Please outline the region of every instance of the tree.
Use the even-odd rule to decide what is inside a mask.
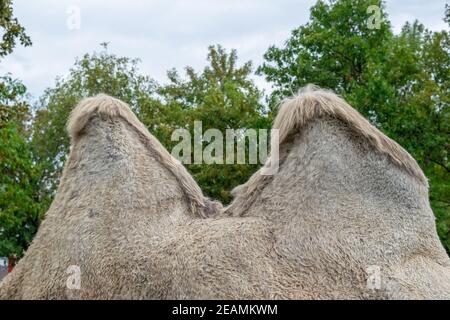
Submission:
[[[17,18],[14,17],[13,13],[12,4],[12,0],[2,0],[0,3],[0,27],[2,30],[2,39],[0,42],[0,58],[1,58],[11,53],[16,45],[17,39],[23,46],[30,46],[32,43],[30,38],[25,32],[25,28],[19,23]]]
[[[12,74],[0,75],[0,129],[4,126],[13,121],[23,134],[25,129],[24,123],[30,118],[29,106],[25,99],[26,87],[18,80],[13,78]],[[26,35],[24,27],[20,25],[17,19],[13,15],[12,0],[4,0],[0,2],[0,28],[2,36],[0,43],[0,59],[11,53],[16,45],[18,39],[22,45],[27,46],[31,45],[31,39]]]
[[[32,145],[35,151],[35,161],[45,164],[43,178],[51,193],[55,191],[59,182],[59,178],[70,144],[65,127],[70,112],[82,98],[102,93],[108,94],[125,101],[131,105],[140,117],[142,108],[150,109],[158,106],[157,101],[152,99],[151,95],[156,85],[149,77],[140,75],[137,65],[139,61],[135,59],[131,59],[114,55],[107,52],[105,43],[104,50],[98,53],[88,54],[77,60],[66,78],[57,78],[55,86],[47,89],[40,99],[33,125],[33,134]]]
[[[33,137],[32,141],[36,162],[45,164],[43,178],[51,193],[56,190],[62,167],[68,153],[69,140],[65,130],[65,125],[70,112],[80,99],[100,93],[106,93],[128,102],[141,120],[148,128],[163,144],[170,151],[176,143],[171,138],[173,131],[179,128],[188,128],[192,133],[194,121],[202,121],[203,131],[212,128],[218,129],[224,133],[225,129],[268,128],[269,124],[261,103],[262,94],[248,77],[252,74],[251,62],[237,67],[237,53],[233,50],[229,53],[219,46],[209,48],[208,58],[209,64],[199,75],[190,67],[186,68],[187,79],[182,79],[174,69],[168,72],[169,84],[162,86],[157,84],[147,76],[140,75],[137,68],[138,60],[114,56],[105,50],[91,55],[87,54],[76,62],[66,78],[58,78],[55,87],[47,89],[40,100],[33,126]],[[229,192],[231,188],[245,181],[257,169],[257,165],[192,165],[187,166],[206,193],[211,196],[227,202],[231,199]]]
[[[45,190],[45,186],[41,183],[41,166],[33,161],[33,155],[29,143],[29,129],[27,123],[31,117],[28,103],[26,101],[26,89],[21,82],[7,75],[1,78],[0,87],[0,166],[1,170],[0,181],[0,255],[9,257],[13,255],[21,256],[30,243],[39,225],[41,219],[49,203]]]
[[[201,121],[203,132],[211,128],[217,129],[225,135],[225,129],[269,128],[270,125],[261,102],[262,94],[249,77],[252,73],[252,67],[251,62],[246,62],[241,67],[237,65],[237,53],[234,49],[227,53],[225,49],[219,45],[209,47],[207,59],[209,63],[202,72],[197,73],[190,67],[186,67],[186,79],[181,78],[176,70],[171,70],[168,74],[170,82],[165,86],[160,87],[158,91],[164,102],[172,120],[170,128],[165,136],[160,137],[169,150],[177,143],[169,140],[174,129],[181,127],[188,128],[193,136],[194,121]],[[206,194],[225,203],[231,200],[230,190],[234,187],[245,182],[258,167],[258,165],[244,164],[212,164],[208,165],[188,164],[187,167]],[[245,150],[248,155],[248,143]]]
[[[437,218],[437,224],[438,232],[446,248],[450,251],[450,165],[449,157],[450,149],[450,39],[448,31],[430,32],[423,27],[417,28],[418,22],[412,25],[408,24],[404,27],[402,33],[398,36],[398,40],[406,38],[408,47],[415,55],[414,60],[418,70],[409,83],[408,90],[404,89],[399,104],[400,116],[392,118],[386,126],[393,134],[413,155],[417,159],[430,181],[430,198],[432,207]]]
[[[0,129],[10,123],[15,123],[22,134],[25,134],[26,128],[25,123],[31,119],[30,109],[27,101],[26,100],[26,88],[23,83],[16,79],[12,79],[12,75],[8,74],[0,77]]]
[[[33,162],[31,150],[26,140],[25,141],[12,121],[0,129],[0,165],[2,174],[0,176],[0,256],[5,256],[9,257],[13,255],[20,257],[31,242],[49,202],[40,182],[40,166]]]
[[[284,48],[270,47],[264,55],[265,62],[258,69],[258,73],[264,75],[267,80],[273,84],[275,90],[274,94],[280,96],[291,95],[299,88],[309,83],[314,83],[325,88],[333,88],[340,93],[349,92],[355,85],[363,83],[366,71],[372,63],[382,62],[386,52],[388,42],[391,37],[390,27],[383,10],[383,5],[380,1],[357,0],[344,0],[340,1],[319,1],[311,9],[310,22],[292,31],[291,37],[287,41]],[[378,28],[372,29],[368,27],[368,20],[370,16],[367,12],[368,6],[375,4],[380,8],[380,18],[383,22]]]
[[[294,30],[283,48],[272,47],[264,54],[265,61],[257,70],[273,85],[274,91],[270,100],[275,102],[282,96],[288,95],[307,83],[312,83],[335,90],[343,96],[375,125],[392,138],[397,141],[415,157],[430,180],[430,200],[436,216],[438,232],[445,247],[450,251],[450,176],[448,155],[450,146],[449,113],[449,77],[450,63],[449,36],[447,31],[431,32],[418,22],[406,24],[399,35],[393,34],[384,11],[384,3],[379,1],[359,0],[331,0],[319,1],[311,10],[310,22]],[[374,4],[378,6],[382,22],[378,28],[370,29],[367,23],[369,6]],[[446,14],[448,21],[448,6]]]

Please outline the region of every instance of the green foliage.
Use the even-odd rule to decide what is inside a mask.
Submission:
[[[137,114],[141,114],[140,109],[144,107],[149,109],[158,104],[150,96],[154,89],[155,83],[147,77],[139,74],[137,67],[138,60],[121,57],[111,54],[105,50],[99,53],[88,54],[77,60],[66,78],[58,78],[54,87],[47,89],[40,99],[33,125],[33,135],[32,144],[35,151],[36,162],[43,163],[45,169],[43,178],[50,187],[51,192],[55,191],[59,182],[59,177],[70,146],[70,142],[65,127],[70,112],[77,103],[83,98],[101,93],[109,94],[129,103]]]
[[[31,148],[27,139],[30,135],[26,124],[30,119],[29,105],[26,101],[26,90],[23,84],[8,75],[0,78],[0,166],[1,170],[0,181],[0,256],[10,256],[14,254],[20,257],[31,241],[37,229],[40,219],[43,215],[49,203],[45,190],[45,186],[41,184],[41,170],[40,165],[34,162]]]
[[[369,29],[367,22],[369,15],[366,11],[371,4],[376,4],[383,8],[379,1],[357,0],[346,0],[342,1],[319,1],[311,10],[310,22],[292,31],[291,37],[287,41],[284,48],[270,47],[264,55],[265,61],[258,69],[258,73],[264,75],[268,81],[275,85],[275,95],[283,97],[291,94],[301,87],[309,83],[314,83],[320,86],[334,89],[340,92],[349,92],[355,85],[363,83],[365,73],[372,63],[383,62],[387,48],[387,43],[391,37],[390,28],[385,16],[381,16],[384,20],[379,29]]]
[[[32,161],[32,154],[29,146],[26,141],[21,136],[14,123],[10,123],[0,129],[0,166],[1,170],[0,181],[0,256],[10,256],[14,254],[20,257],[31,242],[38,226],[48,204],[48,200],[42,190],[42,186],[40,183],[40,168]]]
[[[25,121],[29,120],[30,116],[28,104],[26,101],[26,87],[18,80],[13,78],[11,74],[0,75],[0,128],[2,128],[10,122],[14,122],[23,134]],[[0,59],[11,53],[16,44],[18,38],[21,44],[27,46],[31,45],[31,40],[25,33],[25,29],[20,25],[17,19],[13,17],[12,0],[2,0],[0,3],[0,29],[2,36],[0,43]]]
[[[16,41],[19,40],[20,44],[27,46],[32,45],[31,40],[29,36],[25,32],[24,28],[13,15],[12,0],[2,0],[0,3],[0,29],[2,29],[2,38],[0,42],[0,58],[1,58],[11,53],[16,45]]]
[[[225,129],[269,128],[270,124],[268,120],[264,115],[264,108],[261,103],[262,93],[249,78],[252,73],[252,67],[250,62],[245,63],[241,66],[237,66],[237,53],[232,49],[229,54],[220,46],[210,46],[207,58],[208,66],[199,74],[189,67],[186,68],[186,79],[181,79],[175,69],[168,73],[170,84],[160,88],[159,92],[167,106],[168,110],[176,111],[177,116],[171,117],[175,121],[172,128],[182,125],[190,130],[193,138],[194,121],[201,121],[203,132],[211,128],[219,129],[225,138]],[[231,200],[230,190],[234,187],[245,182],[258,167],[258,165],[223,164],[201,165],[191,164],[186,167],[192,173],[202,189],[207,195],[226,203]],[[167,138],[171,136],[161,137],[169,149],[175,144]],[[248,143],[245,150],[248,155]]]
[[[23,135],[25,132],[25,122],[31,118],[28,102],[26,100],[26,87],[18,80],[12,78],[10,74],[4,76],[0,76],[0,129],[11,122],[15,123]]]
[[[40,174],[39,166],[32,161],[32,152],[27,140],[29,134],[27,123],[31,116],[28,104],[26,100],[26,87],[18,80],[13,78],[10,74],[0,76],[0,256],[9,256],[14,255],[21,256],[30,243],[37,229],[40,220],[49,202],[43,194],[39,178]],[[2,38],[0,42],[0,59],[12,52],[18,39],[23,46],[31,45],[31,40],[25,33],[23,28],[13,16],[11,0],[2,0],[0,4],[0,29],[2,33]]]
[[[171,137],[174,130],[181,127],[193,130],[193,121],[202,121],[203,131],[212,128],[220,129],[225,135],[225,129],[256,128],[267,128],[269,124],[263,113],[263,107],[260,102],[262,94],[249,78],[252,72],[250,62],[238,67],[236,51],[226,52],[221,46],[209,48],[208,60],[209,64],[199,75],[190,67],[186,68],[187,79],[182,79],[175,70],[168,71],[169,83],[163,86],[159,86],[149,78],[139,75],[137,68],[138,61],[109,54],[105,51],[88,55],[77,61],[66,78],[57,80],[55,87],[47,89],[40,101],[40,105],[33,123],[33,138],[32,142],[37,163],[45,163],[44,179],[54,193],[58,184],[60,173],[69,148],[69,140],[65,130],[65,124],[71,110],[81,98],[102,92],[112,95],[130,103],[137,115],[149,129],[163,144],[170,151],[177,142],[172,141]],[[226,202],[230,200],[229,191],[236,185],[244,182],[256,169],[257,165],[189,165],[188,168],[195,177],[206,194]]]
[[[368,29],[367,22],[369,5],[376,4],[383,10],[384,4],[377,1],[361,0],[335,0],[331,1],[319,1],[311,10],[310,22],[294,30],[283,48],[272,47],[264,54],[265,62],[257,71],[276,87],[270,101],[277,101],[279,97],[295,92],[298,88],[308,83],[314,83],[320,86],[333,89],[342,95],[375,125],[403,146],[415,157],[430,180],[430,201],[437,219],[438,232],[443,243],[450,250],[450,165],[448,157],[450,145],[449,114],[449,86],[450,58],[449,35],[447,31],[431,32],[418,22],[407,23],[399,35],[393,34],[386,16],[381,9],[382,22],[379,29]],[[448,6],[446,14],[448,22]]]

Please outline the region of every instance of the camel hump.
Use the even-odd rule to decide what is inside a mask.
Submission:
[[[333,92],[328,90],[322,89],[314,85],[309,84],[292,97],[285,99],[280,105],[278,113],[274,123],[273,128],[279,130],[279,141],[280,145],[292,134],[300,131],[310,122],[318,118],[326,116],[337,119],[345,123],[357,135],[362,137],[377,151],[387,156],[396,165],[403,168],[423,185],[428,188],[428,181],[420,167],[412,156],[396,142],[391,139],[384,134],[363,117],[358,111],[353,108],[342,98]]]
[[[101,118],[109,119],[118,117],[124,119],[133,126],[142,130],[146,130],[133,112],[128,104],[118,99],[106,94],[100,94],[93,97],[83,99],[71,112],[67,125],[67,130],[72,140],[73,139],[79,136],[91,118],[97,115]]]
[[[136,116],[128,104],[114,97],[104,94],[100,94],[96,96],[83,99],[73,110],[70,115],[67,125],[67,130],[74,145],[83,132],[89,121],[95,117],[105,120],[110,120],[116,118],[122,119],[138,132],[146,148],[150,149],[157,158],[159,162],[173,174],[180,184],[183,190],[190,201],[192,210],[196,216],[205,217],[215,214],[221,207],[221,203],[209,201],[203,194],[200,188],[192,177],[179,161],[175,159],[155,137],[151,135],[143,123]]]

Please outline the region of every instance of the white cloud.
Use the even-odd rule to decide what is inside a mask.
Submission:
[[[255,67],[262,62],[262,56],[268,47],[273,44],[280,45],[286,40],[292,29],[307,22],[310,8],[316,1],[280,0],[189,0],[155,1],[133,0],[42,0],[38,1],[14,0],[15,13],[33,40],[33,46],[27,48],[19,47],[0,64],[0,73],[10,72],[16,77],[21,78],[36,99],[46,87],[52,86],[57,75],[65,75],[76,59],[85,53],[100,49],[99,44],[104,41],[110,42],[110,51],[119,55],[141,58],[141,71],[161,82],[165,81],[166,71],[171,68],[183,69],[187,64],[197,69],[204,67],[208,44],[222,44],[227,48],[236,48],[241,62],[252,60]],[[435,30],[447,27],[442,20],[445,0],[424,1],[418,0],[403,1],[388,0],[387,9],[395,31],[399,31],[405,21],[417,18],[428,27]],[[79,6],[81,14],[80,30],[68,30],[67,25],[67,9],[72,6]],[[255,76],[258,85],[268,88],[264,80]]]
[[[391,0],[387,2],[387,11],[395,33],[401,32],[401,28],[406,21],[413,22],[416,18],[428,28],[435,31],[445,29],[449,26],[443,21],[445,4],[448,1],[442,0],[411,0],[405,1]]]

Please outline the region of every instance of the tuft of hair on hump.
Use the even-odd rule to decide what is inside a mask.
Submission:
[[[273,128],[279,130],[279,140],[280,146],[291,134],[300,130],[305,124],[314,119],[323,116],[327,116],[341,120],[345,123],[358,134],[362,136],[379,152],[386,155],[393,163],[405,169],[409,174],[418,179],[421,184],[428,187],[428,182],[426,177],[414,158],[396,142],[389,138],[380,131],[367,120],[356,110],[352,107],[342,98],[330,90],[323,89],[314,85],[310,84],[302,88],[296,95],[282,101],[280,105],[278,113],[273,124]]]
[[[83,131],[90,119],[96,116],[106,120],[107,119],[120,118],[136,129],[138,133],[147,147],[153,150],[161,164],[167,168],[176,178],[189,201],[191,210],[194,215],[204,218],[215,215],[221,208],[221,204],[210,200],[204,196],[200,188],[184,166],[168,152],[160,142],[154,136],[150,134],[145,126],[135,115],[128,104],[116,98],[104,94],[100,94],[96,96],[83,99],[73,110],[70,115],[67,125],[67,130],[73,143],[82,135]]]
[[[343,122],[357,134],[365,138],[373,147],[376,151],[386,155],[393,163],[403,169],[414,178],[426,189],[428,188],[428,181],[414,158],[397,143],[382,133],[353,108],[343,99],[333,92],[311,84],[302,88],[295,96],[282,100],[272,128],[278,130],[280,146],[292,135],[300,131],[311,121],[322,116],[327,116],[338,119]],[[235,216],[243,216],[261,191],[274,176],[262,174],[262,170],[270,167],[271,157],[269,157],[264,166],[252,175],[246,183],[237,187],[231,192],[235,199],[230,205],[223,210],[224,214]]]
[[[118,99],[105,94],[100,94],[96,96],[83,99],[71,112],[67,126],[67,130],[71,138],[73,139],[79,136],[91,118],[97,115],[103,118],[114,118],[119,117],[124,119],[131,124],[143,128],[142,124],[131,110],[128,104]]]

